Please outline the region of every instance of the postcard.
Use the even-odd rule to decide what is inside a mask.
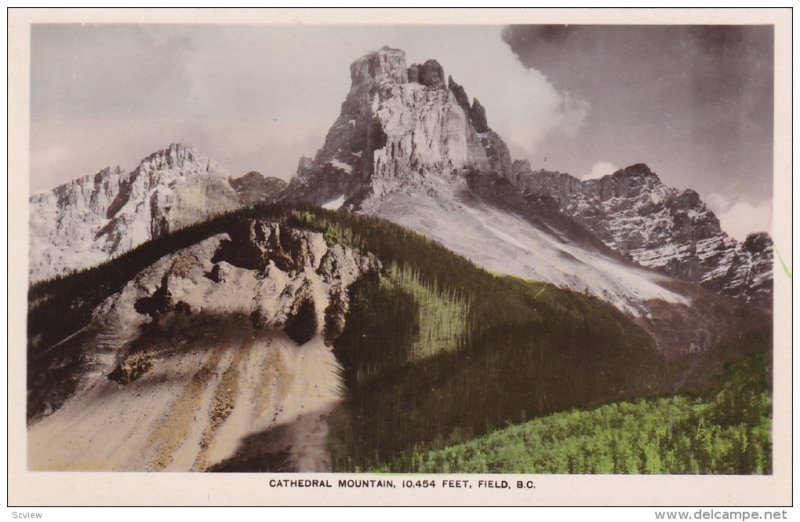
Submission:
[[[9,298],[9,503],[14,506],[257,505],[787,506],[791,504],[791,11],[787,9],[411,9],[10,9],[9,18],[10,293]]]

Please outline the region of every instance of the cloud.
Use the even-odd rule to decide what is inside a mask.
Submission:
[[[300,155],[312,155],[322,146],[326,131],[335,120],[350,86],[349,65],[361,55],[386,45],[406,50],[408,65],[436,58],[451,76],[486,107],[488,122],[508,143],[514,156],[531,156],[544,137],[555,135],[574,136],[582,126],[591,108],[586,100],[560,92],[538,70],[525,68],[501,37],[501,26],[319,26],[64,25],[38,27],[33,36],[31,187],[47,188],[55,175],[60,182],[99,170],[108,162],[124,164],[153,152],[154,137],[161,140],[156,149],[174,142],[188,142],[227,167],[234,175],[257,169],[285,178],[293,175]],[[59,149],[59,162],[45,160],[56,156],[50,149]],[[63,157],[64,147],[73,148],[72,157]]]
[[[717,215],[721,214],[729,209],[732,203],[731,203],[730,199],[719,193],[713,193],[703,198],[707,206]]]
[[[743,201],[733,201],[720,193],[714,193],[704,198],[707,205],[716,215],[720,221],[722,229],[729,235],[740,241],[744,241],[749,233],[764,231],[772,233],[772,205],[771,200],[765,200],[755,203]]]
[[[591,114],[584,120],[576,139],[553,135],[542,144],[538,167],[546,154],[547,168],[582,175],[597,158],[610,159],[623,166],[635,163],[648,163],[668,186],[692,188],[703,194],[721,191],[753,202],[771,197],[773,172],[774,58],[775,27],[767,25],[649,25],[551,24],[543,25],[510,25],[504,36],[522,63],[538,70],[562,93],[567,92],[591,101]]]
[[[741,202],[734,203],[729,209],[720,215],[718,215],[723,229],[726,233],[740,241],[743,241],[749,233],[764,231],[771,233],[772,227],[772,206],[771,201],[763,201],[756,204]]]
[[[592,167],[590,172],[584,175],[581,179],[584,180],[598,179],[602,177],[613,173],[618,170],[618,167],[613,164],[609,162],[604,161],[600,161],[595,163]]]

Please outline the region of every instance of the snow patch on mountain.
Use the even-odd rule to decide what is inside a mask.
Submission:
[[[334,159],[329,162],[333,167],[343,170],[345,173],[350,174],[352,171],[352,166],[339,160],[334,158]]]
[[[337,198],[330,201],[322,205],[322,209],[323,208],[330,210],[336,210],[342,207],[344,203],[344,195],[342,195]]]

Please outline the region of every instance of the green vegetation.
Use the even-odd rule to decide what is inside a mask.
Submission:
[[[770,404],[766,383],[763,356],[754,354],[728,366],[716,386],[701,398],[680,395],[662,398],[608,403],[590,410],[570,410],[499,430],[458,445],[412,454],[380,467],[380,471],[442,473],[712,473],[728,474],[771,473]]]
[[[347,400],[334,416],[329,441],[336,470],[364,471],[407,451],[463,441],[488,430],[569,407],[663,392],[665,363],[648,335],[619,312],[591,297],[571,293],[549,285],[489,273],[424,236],[379,219],[351,214],[306,211],[295,213],[293,224],[336,236],[344,243],[375,254],[385,264],[382,273],[367,276],[351,287],[349,312],[343,334],[335,341],[335,354],[345,369]]]
[[[324,233],[324,238],[327,244],[332,245],[336,244],[340,244],[340,242],[338,238],[333,232],[329,231],[328,231]]]
[[[720,420],[725,407],[729,414],[746,403],[734,388],[712,399],[670,398],[602,406],[595,412],[573,412],[543,417],[572,408],[590,408],[606,403],[704,389],[725,362],[748,353],[768,350],[769,336],[739,340],[732,346],[668,361],[655,348],[651,337],[619,311],[593,298],[548,285],[489,273],[424,236],[381,219],[319,208],[272,205],[246,208],[181,230],[145,244],[112,261],[74,275],[33,285],[29,293],[29,389],[46,388],[46,378],[39,368],[59,368],[65,382],[79,367],[80,355],[64,347],[47,349],[90,323],[91,313],[106,297],[120,290],[139,272],[163,256],[217,234],[246,219],[267,219],[322,233],[328,243],[351,246],[378,256],[384,269],[366,275],[350,287],[350,302],[344,332],[334,341],[334,352],[343,367],[346,398],[330,420],[329,442],[335,471],[359,471],[383,468],[408,470],[437,465],[435,449],[455,452],[453,470],[473,460],[456,445],[486,449],[483,435],[519,422],[563,424],[570,450],[553,446],[552,461],[558,470],[621,471],[693,471],[728,472],[732,469],[762,472],[769,469],[768,445],[754,446],[751,437],[763,435],[761,421],[750,417],[737,423]],[[697,427],[701,419],[712,448],[706,457],[696,454],[681,468],[667,459],[698,443]],[[750,448],[753,466],[735,468],[728,457],[740,448]],[[640,452],[620,457],[634,440],[648,441],[654,429],[660,443],[642,442]],[[652,431],[617,430],[634,422],[636,415],[650,419],[640,423]],[[606,443],[604,433],[616,441],[595,458],[586,452]],[[552,428],[541,427],[531,431],[541,437]],[[517,462],[521,459],[506,454],[501,460]],[[526,447],[506,441],[508,448]]]
[[[616,310],[592,298],[568,292],[549,285],[490,274],[425,237],[382,220],[343,213],[302,212],[295,215],[295,224],[340,237],[346,244],[372,252],[384,262],[383,274],[372,274],[351,287],[351,302],[345,330],[335,343],[335,353],[344,366],[348,398],[333,418],[329,441],[336,471],[362,471],[376,468],[403,471],[423,470],[403,462],[402,455],[425,455],[430,449],[460,443],[497,428],[574,407],[588,407],[610,401],[636,397],[653,397],[684,389],[703,390],[726,361],[750,353],[766,353],[772,342],[768,334],[740,338],[708,353],[690,354],[668,362],[653,347],[651,337]],[[761,433],[759,420],[730,425],[717,419],[721,405],[713,401],[713,408],[699,399],[648,399],[633,405],[643,417],[654,404],[652,427],[685,401],[684,435],[666,439],[680,448],[693,447],[699,435],[718,441],[710,458],[698,455],[684,467],[670,460],[669,448],[649,446],[651,471],[763,472],[769,466],[768,441],[760,445],[756,463],[736,467],[725,459]],[[648,463],[615,462],[610,452],[611,469],[591,461],[589,471],[645,472]],[[686,438],[694,422],[708,425],[694,438]],[[618,432],[615,439],[618,449],[628,442]],[[600,411],[611,418],[614,406],[603,406]],[[655,467],[655,454],[664,458],[663,469]],[[398,465],[386,468],[381,464],[396,458]],[[658,405],[672,401],[678,403],[659,411]],[[583,442],[591,445],[593,435],[587,434]]]
[[[453,351],[457,348],[465,332],[469,305],[466,299],[455,289],[441,290],[436,283],[427,285],[421,281],[419,273],[409,266],[400,267],[393,262],[386,271],[386,276],[381,283],[396,292],[404,292],[410,295],[418,310],[417,322],[419,330],[413,341],[409,350],[411,360],[419,360],[443,351]]]

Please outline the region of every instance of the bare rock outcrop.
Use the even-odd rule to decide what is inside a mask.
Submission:
[[[271,437],[263,462],[273,462],[273,471],[326,471],[331,467],[325,440],[328,413],[341,399],[341,369],[330,348],[344,327],[349,286],[366,272],[380,268],[377,259],[337,244],[328,244],[323,235],[271,222],[247,219],[231,229],[160,259],[97,307],[90,325],[32,362],[39,367],[29,388],[29,432],[30,462],[33,469],[206,470],[236,457],[253,434],[269,432],[281,426],[281,437]],[[97,433],[106,433],[113,424],[114,440],[126,440],[124,448],[97,442]]]
[[[260,173],[255,171],[251,171],[241,177],[229,179],[230,184],[237,194],[242,204],[249,205],[268,203],[275,201],[282,192],[289,184],[280,178],[265,176]]]

